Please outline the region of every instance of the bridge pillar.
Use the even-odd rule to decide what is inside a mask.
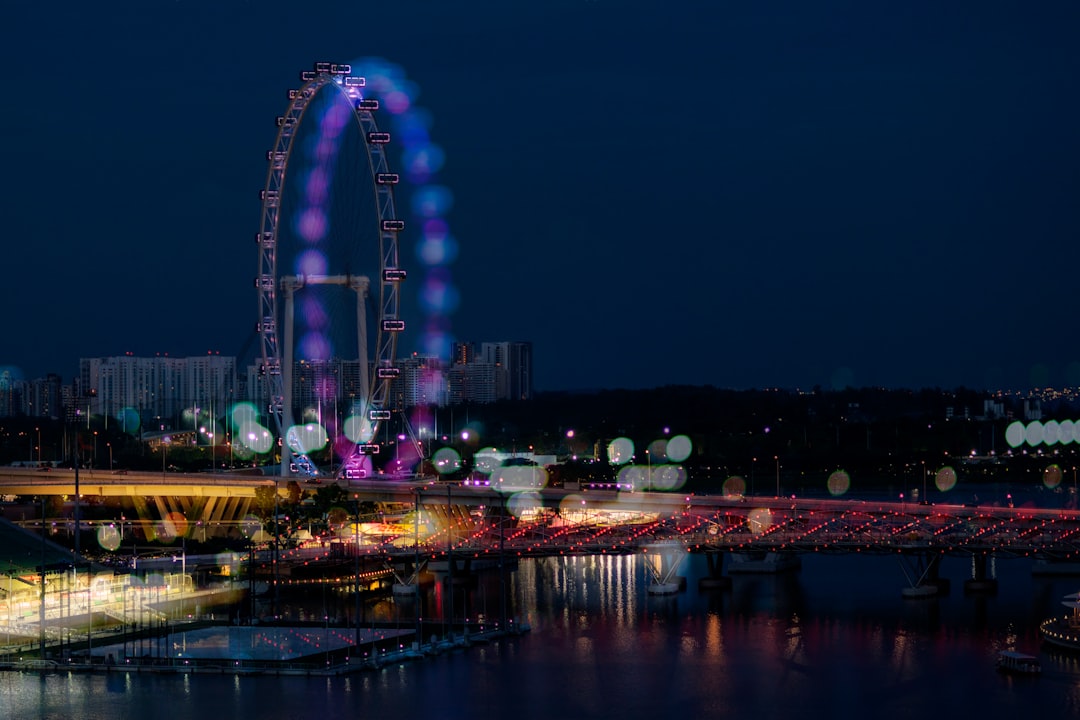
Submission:
[[[685,578],[680,577],[676,574],[687,554],[686,549],[681,543],[677,542],[659,542],[648,545],[644,550],[647,567],[651,575],[651,581],[647,588],[648,595],[668,595],[677,593],[685,588]]]
[[[965,593],[992,593],[997,591],[998,583],[996,577],[996,564],[994,556],[990,555],[990,564],[989,575],[987,568],[987,555],[972,555],[972,576],[964,582]]]
[[[732,582],[730,577],[723,575],[723,567],[724,551],[710,551],[705,553],[706,560],[707,564],[708,574],[699,581],[699,589],[705,590],[716,589],[727,589],[731,587]]]
[[[943,556],[941,553],[920,551],[915,554],[917,559],[914,580],[912,574],[908,576],[910,586],[901,589],[901,594],[907,598],[925,598],[948,594],[950,586],[949,578],[940,577],[940,564]]]

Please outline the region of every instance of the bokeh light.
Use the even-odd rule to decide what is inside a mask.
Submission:
[[[1025,436],[1025,427],[1023,422],[1019,421],[1014,421],[1007,426],[1005,436],[1006,441],[1010,447],[1017,448],[1023,444]]]
[[[644,489],[647,485],[647,468],[643,466],[631,464],[621,466],[616,474],[616,482],[622,487],[628,488],[632,490],[639,490]]]
[[[542,500],[538,492],[519,492],[511,495],[507,500],[506,505],[509,512],[516,517],[520,518],[537,510],[542,508]]]
[[[668,460],[672,462],[679,463],[686,461],[690,456],[692,451],[693,445],[691,440],[688,436],[679,434],[673,437],[668,441],[666,451]]]
[[[608,460],[611,464],[618,465],[623,465],[630,462],[633,458],[634,452],[634,444],[632,440],[626,437],[618,437],[609,442],[607,449]]]
[[[649,443],[647,451],[648,457],[651,462],[655,464],[667,462],[668,458],[667,449],[667,439],[656,439]]]
[[[942,492],[946,492],[952,489],[956,486],[958,477],[954,468],[946,466],[939,469],[935,474],[935,487]]]
[[[687,476],[684,468],[678,465],[665,464],[658,467],[654,466],[651,472],[650,485],[651,489],[666,491],[677,490],[683,488],[686,482]]]
[[[287,430],[286,434],[290,448],[296,453],[307,454],[327,447],[328,437],[326,430],[317,423],[306,423],[302,425],[294,425]]]
[[[491,476],[491,487],[503,493],[510,493],[538,491],[546,487],[548,482],[548,474],[545,468],[533,465],[502,465]]]
[[[431,138],[431,129],[434,123],[431,113],[415,103],[420,90],[408,77],[402,67],[384,58],[368,57],[355,59],[351,64],[354,73],[366,78],[365,97],[379,99],[382,107],[390,114],[390,127],[395,149],[400,150],[399,161],[393,164],[409,182],[411,219],[407,226],[421,229],[413,247],[424,272],[421,282],[409,285],[417,292],[416,305],[426,315],[418,344],[424,353],[438,357],[448,356],[454,339],[451,334],[450,317],[459,307],[459,290],[455,287],[449,267],[458,256],[458,244],[450,231],[446,216],[453,207],[454,198],[451,190],[436,180],[445,162],[445,153]]]
[[[1060,486],[1063,478],[1063,472],[1059,465],[1052,464],[1043,471],[1043,485],[1048,489],[1054,489]]]
[[[1044,425],[1039,421],[1031,421],[1025,429],[1025,441],[1028,445],[1033,447],[1042,443],[1044,438]]]
[[[754,508],[749,513],[747,519],[748,527],[753,534],[760,534],[765,532],[771,528],[773,523],[772,514],[770,508]]]
[[[722,488],[724,495],[730,497],[741,497],[745,495],[746,487],[746,481],[740,476],[730,476],[724,482]]]
[[[265,427],[255,421],[245,421],[236,428],[233,437],[233,450],[243,456],[243,449],[247,448],[254,453],[263,454],[269,453],[274,446],[274,438],[271,432]]]
[[[827,487],[829,494],[835,497],[843,495],[847,493],[851,486],[851,479],[847,472],[841,470],[837,470],[830,474],[827,480]]]
[[[125,407],[116,414],[116,420],[120,425],[122,432],[130,434],[137,434],[141,427],[141,419],[138,410],[132,407]]]
[[[462,468],[462,463],[460,455],[455,449],[448,447],[444,447],[437,450],[432,457],[432,463],[436,472],[441,475],[450,474],[458,471]]]
[[[474,454],[473,461],[474,470],[484,474],[489,475],[495,471],[501,464],[497,450],[493,447],[488,446],[479,450]]]
[[[163,519],[156,523],[155,527],[158,541],[170,543],[181,537],[186,536],[188,528],[188,519],[181,513],[173,511],[167,514]]]
[[[99,526],[96,532],[96,539],[100,547],[108,551],[116,551],[120,546],[122,538],[119,529],[115,526],[111,524],[106,525],[104,524]]]
[[[344,433],[351,442],[358,444],[368,443],[373,436],[375,429],[373,422],[369,419],[366,413],[357,413],[345,418],[342,427]]]

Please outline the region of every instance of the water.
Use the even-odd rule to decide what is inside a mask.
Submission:
[[[1047,616],[1062,614],[1061,597],[1080,588],[1080,579],[1032,577],[1030,560],[998,561],[999,591],[991,596],[964,595],[963,580],[970,573],[969,561],[947,557],[941,573],[952,580],[951,593],[939,599],[905,600],[899,594],[905,578],[897,556],[804,556],[802,570],[778,576],[735,575],[730,589],[701,591],[696,583],[706,572],[704,558],[690,555],[681,568],[688,589],[672,597],[648,597],[643,556],[556,558],[522,561],[512,576],[509,610],[531,623],[531,633],[383,669],[332,677],[202,675],[0,673],[0,718],[79,718],[87,720],[230,718],[545,718],[791,718],[897,718],[958,716],[1063,718],[1080,716],[1080,659],[1039,648],[1038,623]],[[473,590],[458,590],[458,612],[495,617],[500,612],[496,573],[487,573]],[[1003,676],[993,669],[996,651],[1005,648],[1038,652],[1045,672],[1034,678]],[[369,615],[411,623],[416,615],[408,603],[385,599],[364,609]],[[318,597],[309,614],[345,612],[350,601]],[[430,592],[424,604],[425,622],[439,623],[437,598]]]

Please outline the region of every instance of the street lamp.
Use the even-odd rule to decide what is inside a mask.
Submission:
[[[755,480],[755,471],[756,457],[752,457],[751,472],[751,496],[754,496],[755,492],[754,486]]]
[[[921,502],[926,503],[927,501],[927,475],[926,464],[925,460],[921,461],[923,474],[923,486],[922,493]]]
[[[41,435],[40,427],[36,427],[35,429],[37,433],[37,455],[38,465],[41,466],[42,458]]]
[[[779,462],[778,455],[774,455],[774,459],[776,464],[776,497],[779,497],[780,487],[780,466]]]
[[[111,446],[111,442],[106,442],[109,456],[109,470],[112,471],[113,467],[113,455]]]
[[[97,446],[98,431],[93,431],[94,441],[94,447],[93,462],[92,467],[95,467],[97,463]]]
[[[646,489],[651,491],[652,487],[651,466],[651,455],[650,451],[646,448],[645,452],[647,460],[647,472]]]

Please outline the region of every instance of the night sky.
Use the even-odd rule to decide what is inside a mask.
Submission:
[[[256,322],[258,198],[287,91],[315,61],[351,62],[378,57],[401,72],[443,161],[428,180],[453,200],[442,209],[452,242],[437,268],[445,289],[437,302],[420,299],[427,269],[409,232],[402,235],[402,261],[411,271],[402,300],[412,328],[440,326],[444,340],[533,342],[537,391],[691,384],[734,388],[844,386],[1008,388],[1080,385],[1080,333],[1075,332],[1080,229],[1080,4],[1073,2],[721,2],[713,0],[545,0],[531,4],[490,0],[299,3],[276,0],[143,0],[95,2],[7,0],[0,42],[7,91],[0,119],[0,231],[3,235],[0,364],[29,379],[54,371],[70,382],[81,356],[242,354]],[[405,333],[399,351],[426,350],[424,332]]]

